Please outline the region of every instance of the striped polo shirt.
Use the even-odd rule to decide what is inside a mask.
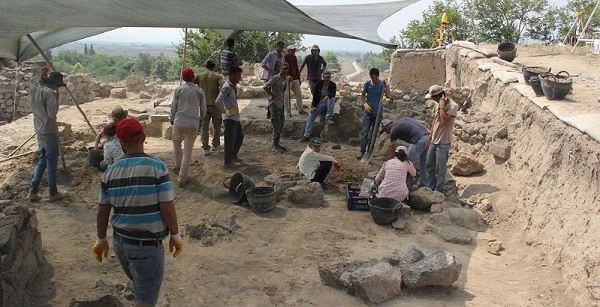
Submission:
[[[99,204],[113,207],[113,214],[111,218],[111,223],[114,231],[124,237],[139,240],[162,240],[169,234],[160,211],[160,203],[173,201],[175,196],[172,184],[170,180],[166,164],[157,158],[142,154],[124,155],[119,161],[108,167],[102,178]]]

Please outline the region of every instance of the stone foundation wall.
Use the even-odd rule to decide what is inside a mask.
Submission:
[[[416,90],[422,91],[428,89],[431,85],[436,84],[443,85],[446,80],[446,54],[444,50],[430,51],[418,51],[396,50],[392,56],[389,82],[391,87],[397,89],[405,91]]]
[[[33,209],[28,209],[19,205],[14,205],[9,201],[0,201],[0,306],[21,306],[32,305],[27,293],[30,288],[35,278],[42,269],[47,266],[42,247],[41,235],[37,228],[37,218]]]
[[[40,76],[40,69],[45,63],[25,63],[19,66],[15,65],[0,67],[0,124],[12,121],[31,113],[31,109],[29,101],[28,90],[33,83],[38,81]],[[108,97],[110,94],[110,86],[93,80],[91,74],[77,74],[73,75],[66,75],[64,80],[76,99],[80,104],[92,101],[97,97]],[[62,105],[74,105],[75,103],[64,87],[59,90],[59,103]]]

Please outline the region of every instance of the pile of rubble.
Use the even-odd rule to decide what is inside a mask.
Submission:
[[[193,239],[200,240],[203,245],[208,246],[214,245],[218,239],[233,234],[239,227],[236,223],[236,217],[233,213],[226,211],[220,211],[210,223],[205,222],[200,224],[192,225],[189,224],[185,226],[187,236]]]

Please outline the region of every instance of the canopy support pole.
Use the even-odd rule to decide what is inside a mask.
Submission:
[[[45,54],[41,48],[33,38],[30,34],[26,34],[27,37],[32,44],[37,50],[39,54],[43,57],[45,61],[48,66],[53,71],[55,71],[54,67],[52,63]],[[77,108],[92,131],[93,135],[95,136],[97,135],[96,131],[91,124],[86,115],[81,108],[78,103],[73,94],[69,88],[65,86],[65,88],[68,93],[73,100]]]
[[[184,28],[185,33],[184,36],[184,45],[182,61],[182,66],[180,74],[180,86],[182,83],[182,77],[181,73],[186,66],[187,47],[188,41],[188,28]]]
[[[19,80],[18,76],[20,68],[20,64],[19,66],[15,71],[15,82],[13,100],[13,110],[12,121],[15,121],[16,119],[18,104],[19,100],[18,93],[18,88]]]

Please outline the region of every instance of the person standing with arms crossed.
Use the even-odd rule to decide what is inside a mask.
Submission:
[[[184,244],[179,233],[177,216],[173,202],[175,197],[166,164],[157,158],[145,154],[144,149],[145,134],[142,126],[137,119],[128,118],[119,122],[116,132],[125,152],[123,158],[108,167],[102,178],[97,216],[97,240],[92,249],[92,257],[100,262],[109,256],[109,244],[107,238],[107,230],[111,209],[114,213],[110,219],[113,231],[113,247],[118,260],[123,270],[132,283],[136,306],[153,306],[157,303],[164,274],[164,248],[162,242],[170,233],[169,250],[175,258],[181,253]]]
[[[279,74],[275,75],[268,80],[263,87],[265,91],[269,96],[269,107],[273,129],[273,141],[272,148],[277,151],[282,152],[287,150],[286,148],[280,145],[281,132],[284,125],[284,114],[285,110],[284,103],[284,95],[287,85],[290,80],[288,73],[288,64],[284,62],[281,68]]]
[[[223,114],[224,132],[224,166],[228,168],[233,168],[240,165],[242,161],[238,156],[244,137],[244,135],[240,121],[239,109],[237,101],[237,84],[241,79],[242,69],[236,66],[231,66],[229,72],[229,78],[223,86],[216,100],[216,104]]]
[[[221,112],[215,102],[221,88],[225,82],[223,76],[215,72],[216,65],[212,60],[208,60],[206,64],[206,71],[195,78],[195,84],[199,86],[203,91],[205,96],[207,112],[201,122],[201,141],[205,156],[210,155],[211,151],[210,150],[216,151],[220,149],[220,136],[222,119],[221,118]],[[209,125],[212,120],[213,130],[212,149],[209,143]]]

